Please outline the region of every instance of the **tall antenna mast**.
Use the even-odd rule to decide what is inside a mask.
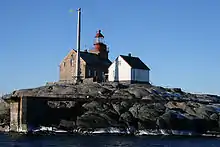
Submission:
[[[81,81],[80,72],[80,43],[81,39],[80,41],[81,26],[81,8],[78,8],[78,15],[77,30],[77,49],[76,64],[75,82],[78,83]]]

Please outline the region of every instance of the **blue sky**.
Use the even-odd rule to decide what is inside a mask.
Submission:
[[[29,88],[43,85],[47,82],[58,80],[59,70],[58,65],[71,48],[76,48],[76,29],[77,13],[70,14],[68,10],[73,9],[82,8],[82,40],[81,49],[92,47],[94,36],[98,29],[102,30],[110,50],[110,59],[112,60],[120,54],[127,54],[131,52],[133,56],[139,56],[151,69],[150,78],[152,83],[159,86],[180,87],[189,92],[202,93],[220,94],[220,26],[220,0],[214,0],[125,0],[45,0],[1,0],[0,5],[0,65],[1,69],[0,84],[0,93],[10,92],[17,89],[24,88]]]

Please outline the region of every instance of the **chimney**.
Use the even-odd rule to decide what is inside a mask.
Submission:
[[[131,57],[131,53],[129,53],[128,56]]]

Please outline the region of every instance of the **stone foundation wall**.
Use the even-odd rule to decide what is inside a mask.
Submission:
[[[10,105],[10,131],[14,131],[17,132],[18,130],[19,122],[18,121],[19,119],[18,118],[19,102],[12,102]]]
[[[10,103],[10,129],[9,129],[10,131],[19,132],[26,132],[27,130],[27,118],[26,120],[27,114],[27,99],[25,98],[19,98],[14,101]]]

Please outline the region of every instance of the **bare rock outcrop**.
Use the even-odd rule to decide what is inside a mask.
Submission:
[[[126,130],[129,128],[134,128],[137,132],[138,130],[153,129],[182,130],[188,130],[200,133],[204,133],[208,131],[216,131],[220,133],[220,97],[215,95],[202,95],[186,93],[179,88],[166,88],[155,86],[148,84],[132,84],[128,85],[118,84],[110,84],[106,83],[104,84],[95,83],[91,84],[82,84],[78,85],[68,84],[55,84],[29,89],[18,90],[3,98],[5,99],[9,99],[13,97],[18,97],[22,96],[35,97],[65,98],[65,101],[48,101],[47,106],[51,113],[57,113],[60,109],[65,115],[65,117],[61,114],[52,117],[57,117],[57,118],[50,119],[52,116],[47,118],[56,122],[51,122],[58,128],[70,130],[76,129],[91,130],[102,128],[117,127]],[[2,100],[0,104],[0,120],[8,124],[9,109],[9,105]],[[45,112],[45,115],[50,113]]]

